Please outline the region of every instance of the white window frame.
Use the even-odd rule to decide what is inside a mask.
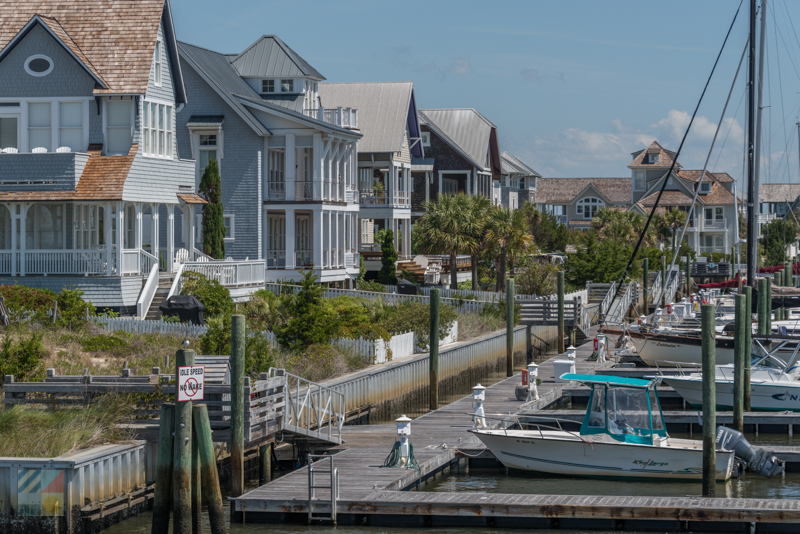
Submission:
[[[166,159],[174,159],[173,141],[175,124],[174,109],[172,104],[164,101],[147,99],[142,101],[141,118],[141,139],[140,143],[143,155],[147,157]],[[153,106],[155,107],[157,124],[153,126]]]
[[[634,191],[645,191],[647,188],[647,180],[646,171],[640,170],[634,170]]]
[[[105,99],[103,105],[104,109],[102,114],[103,118],[103,123],[104,143],[103,150],[106,155],[128,155],[127,153],[123,154],[111,153],[108,152],[108,132],[109,128],[108,123],[108,103],[113,100]],[[130,103],[130,120],[131,140],[132,146],[133,144],[134,136],[133,136],[135,125],[135,108],[133,100],[128,100]],[[110,127],[113,128],[123,128],[121,127]]]
[[[58,101],[58,147],[65,146],[62,142],[61,136],[64,131],[67,130],[75,131],[80,130],[81,134],[81,144],[82,146],[84,137],[83,133],[86,126],[84,119],[85,119],[85,111],[84,109],[85,105],[83,101]],[[81,104],[81,110],[80,115],[81,119],[81,123],[80,127],[68,126],[61,126],[61,106],[64,104]]]
[[[711,193],[711,190],[712,186],[711,182],[704,181],[699,184],[700,190],[700,194],[707,194]]]
[[[294,79],[289,78],[291,79],[281,79],[280,82],[281,93],[294,93]],[[288,82],[290,86],[290,90],[284,90],[284,82]]]
[[[453,178],[442,178],[442,190],[443,188],[442,194],[458,194],[458,180]]]
[[[163,74],[162,57],[163,41],[159,38],[156,42],[154,50],[154,85],[158,87],[162,87],[162,78]]]
[[[262,79],[261,82],[261,91],[259,91],[263,94],[268,94],[275,93],[275,80],[273,79]],[[264,87],[265,83],[270,83],[272,86],[271,90],[264,90]]]
[[[651,164],[655,164],[659,163],[659,154],[648,154],[648,162]]]
[[[421,132],[421,138],[423,147],[429,147],[430,145],[430,132],[423,132],[425,131]]]
[[[223,237],[225,242],[231,242],[235,241],[235,214],[227,214],[223,213],[223,227],[225,219],[229,219],[230,221],[229,228],[230,226],[230,236]]]
[[[16,119],[17,131],[16,137],[17,139],[17,146],[12,148],[16,148],[21,153],[23,144],[21,129],[22,119],[21,113],[0,113],[0,118],[7,119]],[[0,146],[0,150],[10,147]]]
[[[605,207],[605,203],[600,199],[596,197],[585,197],[577,202],[576,212],[581,215],[584,220],[592,220],[598,211],[604,207]]]
[[[54,152],[57,147],[54,146],[53,132],[58,130],[54,128],[54,123],[58,123],[57,119],[58,117],[57,112],[58,108],[56,106],[56,113],[54,113],[53,101],[32,101],[27,102],[26,111],[26,142],[28,146],[28,151],[31,152],[36,148],[40,148],[35,146],[31,146],[30,137],[31,131],[48,131],[50,135],[50,147],[48,152]],[[45,127],[39,126],[30,126],[30,108],[32,104],[35,105],[45,105],[49,106],[50,114],[50,121],[49,126]]]
[[[25,71],[30,75],[36,77],[42,77],[47,75],[51,73],[54,67],[54,63],[52,59],[46,55],[40,54],[36,54],[29,57],[25,60],[24,67]],[[46,71],[40,72],[36,72],[30,69],[29,63],[36,59],[44,59],[48,61],[50,65]]]

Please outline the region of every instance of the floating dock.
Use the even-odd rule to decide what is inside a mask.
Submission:
[[[649,497],[481,494],[475,493],[433,493],[406,491],[468,459],[472,462],[497,462],[491,454],[472,433],[472,397],[468,396],[418,418],[411,423],[411,441],[420,469],[388,468],[381,467],[396,440],[396,425],[345,426],[343,432],[344,444],[328,450],[339,475],[339,496],[331,501],[329,489],[318,490],[313,506],[314,515],[335,515],[338,524],[409,527],[482,526],[554,529],[586,528],[677,531],[714,529],[729,532],[796,532],[800,516],[800,500],[677,498]],[[307,522],[309,515],[309,472],[307,467],[288,474],[232,500],[232,522]],[[522,409],[530,415],[561,398],[566,388],[575,388],[572,384],[555,382],[553,360],[564,359],[563,354],[539,365],[540,401],[523,406],[515,397],[515,387],[521,383],[519,374],[487,388],[484,409],[487,414],[516,414]],[[603,365],[586,361],[592,351],[592,344],[588,343],[577,349],[576,372],[593,374]],[[791,453],[800,463],[800,448],[782,447],[784,453]],[[560,417],[562,412],[550,412]]]

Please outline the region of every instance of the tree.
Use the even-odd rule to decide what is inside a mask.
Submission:
[[[568,255],[564,270],[566,281],[575,286],[582,287],[589,281],[600,283],[605,283],[618,280],[624,271],[631,253],[632,248],[614,240],[598,241],[597,237],[592,231],[584,235],[582,246],[577,247],[577,252]]]
[[[381,268],[378,274],[378,282],[382,284],[392,285],[396,285],[398,281],[396,275],[396,264],[398,257],[394,247],[394,236],[392,230],[387,229],[378,233],[378,238],[381,245],[382,256],[381,257]]]
[[[534,242],[542,252],[563,252],[568,242],[568,230],[566,225],[560,223],[555,215],[539,210],[532,202],[526,202],[520,209],[528,222],[529,232],[532,237]]]
[[[481,252],[487,248],[486,232],[489,224],[489,214],[492,207],[491,201],[487,198],[482,196],[469,196],[467,202],[469,211],[474,223],[469,228],[472,234],[471,236],[475,242],[475,246],[471,252],[471,260],[472,290],[479,290],[478,277],[478,259]]]
[[[223,206],[221,196],[221,182],[217,160],[212,158],[206,167],[199,185],[200,192],[208,203],[203,206],[202,230],[203,238],[203,253],[213,258],[220,259],[224,258],[225,252],[225,233],[223,213]]]
[[[527,226],[525,216],[521,211],[500,207],[496,207],[491,210],[489,226],[486,235],[487,240],[496,242],[500,249],[496,291],[505,291],[506,269],[507,260],[510,250],[512,255],[518,254],[532,243],[533,239],[527,231]]]
[[[796,240],[798,232],[797,226],[793,220],[781,219],[775,219],[762,228],[762,236],[760,240],[760,244],[763,251],[763,265],[768,266],[773,266],[783,264],[787,259],[786,251],[788,246]]]
[[[327,344],[339,327],[339,321],[337,316],[323,298],[326,288],[317,283],[317,277],[312,270],[303,273],[298,294],[285,302],[286,314],[290,318],[285,324],[278,326],[275,330],[277,340],[283,347],[296,351],[301,351],[314,344]]]
[[[469,197],[462,192],[456,195],[442,194],[436,202],[426,202],[424,206],[425,213],[416,224],[420,229],[420,248],[424,253],[433,254],[444,254],[449,256],[451,281],[450,286],[453,290],[458,288],[456,261],[458,254],[472,254],[478,247],[475,237],[474,226],[476,222],[469,209]]]
[[[676,247],[677,232],[683,229],[683,227],[686,221],[687,213],[679,210],[676,208],[670,208],[665,214],[664,219],[664,223],[672,232],[672,250],[674,254]]]

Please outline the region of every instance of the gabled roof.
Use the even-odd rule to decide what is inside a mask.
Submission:
[[[517,158],[507,152],[503,152],[501,156],[502,174],[519,174],[527,176],[535,176],[541,178],[541,175],[530,167]]]
[[[689,195],[682,191],[672,190],[666,190],[661,197],[658,210],[659,210],[666,206],[688,206],[692,204],[692,196]],[[658,190],[650,195],[639,200],[639,203],[646,208],[652,208],[658,196]],[[705,199],[708,195],[699,195],[697,200],[700,205],[706,204]]]
[[[468,108],[464,109],[437,109],[419,110],[420,119],[439,137],[449,144],[463,156],[473,165],[481,169],[486,169],[485,161],[490,141],[492,130],[496,129],[495,125],[474,109]]]
[[[145,94],[148,85],[157,33],[163,16],[167,50],[174,49],[174,36],[168,0],[94,0],[90,2],[67,2],[59,0],[0,0],[0,58],[11,50],[24,35],[36,16],[45,28],[55,36],[98,82],[95,94]],[[185,103],[185,93],[176,54],[173,58],[173,79],[176,86],[176,100]]]
[[[630,168],[636,167],[651,168],[670,168],[677,153],[664,149],[657,141],[653,141],[647,148],[631,154],[634,159],[628,166]],[[645,156],[649,154],[659,154],[659,159],[657,163],[650,163],[645,160]],[[680,164],[676,162],[674,168],[681,168]]]
[[[709,181],[723,183],[731,183],[733,180],[728,173],[722,172],[712,173],[707,170],[703,180],[704,182]],[[697,182],[702,175],[702,170],[681,170],[677,172],[678,176],[686,181]]]
[[[800,195],[800,184],[777,183],[775,184],[760,184],[759,197],[762,202],[778,203],[783,202],[793,203]]]
[[[308,77],[320,81],[326,78],[321,74],[279,38],[274,35],[264,35],[257,40],[240,54],[236,55],[226,55],[240,76],[245,77]]]
[[[418,117],[415,109],[410,109],[414,99],[413,82],[403,82],[326,83],[319,84],[319,94],[321,103],[323,108],[350,107],[358,110],[358,126],[363,136],[358,145],[358,151],[362,153],[399,152],[402,147],[406,131],[411,135],[415,126],[418,131]],[[417,143],[419,155],[412,151],[416,157],[423,157],[421,144]]]
[[[588,187],[592,186],[608,200],[615,203],[629,203],[631,199],[631,178],[537,178],[536,204],[569,204]]]

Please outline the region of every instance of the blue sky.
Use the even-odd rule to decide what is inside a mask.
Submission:
[[[719,0],[654,2],[640,1],[415,1],[266,2],[250,0],[171,0],[179,39],[225,53],[240,52],[263,34],[277,34],[332,82],[414,80],[419,107],[474,107],[498,126],[501,147],[526,161],[545,176],[562,177],[627,176],[630,154],[656,139],[668,148],[676,150],[739,1]],[[766,84],[764,182],[798,181],[797,127],[800,87],[800,26],[800,1],[771,0],[768,18],[768,80]],[[702,168],[746,39],[748,11],[744,4],[681,159],[685,168]],[[744,69],[739,78],[710,168],[740,177],[742,169]]]

